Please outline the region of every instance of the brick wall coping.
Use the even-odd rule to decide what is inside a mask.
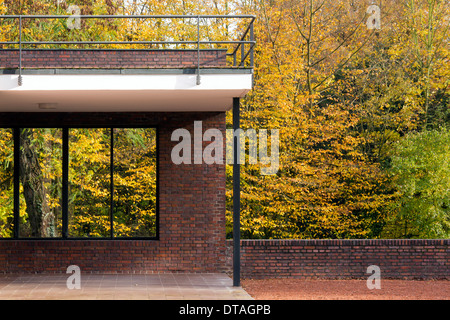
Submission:
[[[312,239],[258,239],[244,240],[246,239],[240,241],[242,247],[259,245],[264,246],[312,246],[321,245],[328,246],[332,245],[359,246],[368,246],[387,245],[391,246],[412,245],[426,246],[439,245],[450,245],[450,239],[350,239],[326,239],[322,240]],[[141,239],[137,238],[133,239],[122,239],[118,238],[114,239],[102,238],[90,238],[82,239],[78,238],[68,239],[53,238],[43,239],[36,239],[24,238],[18,239],[4,238],[0,238],[1,242],[9,241],[14,242],[18,241],[23,242],[30,242],[30,245],[34,246],[45,245],[51,242],[59,244],[66,244],[71,241],[80,241],[86,244],[87,242],[92,241],[95,243],[107,242],[109,241],[118,242],[122,241],[131,246],[136,245],[154,245],[147,242],[154,242],[154,239]],[[232,244],[232,240],[228,239],[228,245]]]
[[[319,239],[257,239],[245,239],[241,241],[241,247],[261,245],[262,246],[320,246],[340,245],[345,246],[377,246],[382,245],[393,246],[412,245],[423,246],[444,245],[448,246],[450,243],[450,239]],[[226,241],[232,242],[232,240],[228,240]]]
[[[197,52],[197,49],[144,49],[139,49],[129,48],[131,49],[123,48],[116,48],[112,49],[104,48],[94,48],[90,49],[78,48],[26,48],[21,51],[145,51],[168,52]],[[219,48],[215,49],[200,49],[201,52],[208,51],[214,52],[217,51],[221,51],[225,52],[228,49],[222,49]],[[0,48],[1,51],[19,51],[19,49],[4,48]]]
[[[198,69],[188,68],[155,69],[154,68],[126,69],[121,69],[99,68],[94,69],[66,68],[33,69],[28,68],[22,70],[22,75],[86,75],[90,74],[133,75],[139,74],[146,75],[166,75],[189,74],[196,74]],[[201,74],[252,74],[252,69],[246,68],[215,68],[201,67]],[[19,69],[4,68],[0,68],[0,74],[19,74]]]
[[[326,239],[322,240],[312,239],[259,239],[245,240],[245,239],[241,241],[241,246],[253,246],[257,245],[268,246],[293,246],[297,245],[302,246],[324,245],[328,246],[333,245],[354,245],[358,246],[383,245],[390,245],[394,246],[407,245],[450,245],[450,239],[350,239]],[[70,239],[51,238],[41,239],[24,238],[18,239],[0,238],[0,241],[16,241],[31,242],[33,246],[39,246],[39,244],[47,244],[49,241],[58,242],[58,244],[63,244],[72,241],[80,241],[84,242],[89,241],[99,242],[116,241],[122,241],[131,245],[133,242],[142,245],[147,242],[151,242],[155,239],[141,239],[137,238],[133,239],[125,239],[117,238],[113,239],[103,238],[76,238]],[[232,243],[232,240],[228,239],[227,242]]]
[[[79,246],[83,246],[102,245],[138,247],[143,246],[153,246],[157,245],[160,239],[156,237],[151,237],[145,238],[141,237],[119,238],[108,238],[104,237],[92,238],[87,237],[85,238],[70,238],[64,239],[59,237],[57,238],[0,238],[0,243],[6,243],[11,246],[25,246],[34,248],[52,246],[66,246],[72,244]]]
[[[138,52],[159,53],[163,52],[168,53],[172,52],[177,53],[187,52],[192,53],[197,53],[198,49],[152,49],[146,48],[142,49],[126,48],[116,48],[112,49],[104,48],[94,48],[90,49],[78,48],[23,48],[21,53],[32,52],[57,52],[61,53],[66,52],[110,52],[108,53],[117,52]],[[221,52],[222,54],[227,52],[227,49],[222,49],[218,48],[216,49],[200,49],[200,53],[207,52]],[[19,53],[20,49],[10,48],[0,48],[0,52],[12,52]]]

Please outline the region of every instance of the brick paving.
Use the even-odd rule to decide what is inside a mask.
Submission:
[[[130,275],[120,274],[81,274],[81,289],[68,289],[66,282],[71,274],[40,274],[0,275],[0,300],[251,300],[252,298],[244,289],[232,286],[232,280],[226,274],[182,274],[162,273],[160,274],[134,274]]]

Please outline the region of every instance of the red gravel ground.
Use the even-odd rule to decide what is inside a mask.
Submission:
[[[255,300],[450,300],[450,281],[445,280],[427,281],[405,280],[381,280],[381,289],[367,289],[366,280],[312,280],[290,279],[279,279],[257,280],[246,279],[242,281],[242,286]]]

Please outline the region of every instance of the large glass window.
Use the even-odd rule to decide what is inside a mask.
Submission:
[[[8,129],[0,128],[0,238],[8,238],[13,236],[14,216],[14,148],[13,129]]]
[[[78,238],[157,238],[157,165],[156,128],[28,128],[0,129],[0,238]]]

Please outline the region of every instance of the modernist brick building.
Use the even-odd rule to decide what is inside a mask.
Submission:
[[[8,191],[11,201],[9,215],[1,226],[3,234],[0,243],[0,273],[37,272],[65,272],[69,265],[78,265],[82,272],[131,273],[176,272],[222,272],[225,267],[225,164],[173,164],[170,153],[178,141],[172,141],[172,132],[182,127],[193,133],[195,121],[202,121],[203,132],[210,128],[218,129],[225,134],[225,112],[238,105],[239,98],[244,96],[252,87],[252,67],[236,67],[236,52],[242,61],[251,57],[252,51],[242,50],[244,37],[234,50],[234,65],[229,66],[233,53],[222,49],[172,50],[43,49],[17,48],[0,49],[0,127],[3,132],[3,144],[0,148],[13,157],[9,186],[0,189],[4,196]],[[155,187],[147,192],[154,194],[152,231],[124,236],[118,228],[115,220],[120,200],[115,196],[120,186],[113,179],[119,167],[117,153],[129,153],[118,146],[114,136],[119,134],[116,129],[152,129],[156,136],[154,157],[156,162]],[[30,215],[27,211],[34,197],[26,194],[26,184],[33,182],[24,177],[28,160],[26,132],[40,133],[39,128],[51,129],[53,143],[58,145],[58,201],[59,211],[55,214],[52,232],[34,234]],[[81,167],[71,167],[77,144],[84,131],[75,131],[81,129],[100,130],[110,138],[101,141],[101,145],[107,145],[106,161],[111,160],[104,174],[112,183],[104,185],[106,202],[97,203],[98,210],[107,214],[94,216],[105,225],[102,232],[89,225],[75,225],[83,219],[82,204],[74,214],[74,176],[89,166],[87,159]],[[48,142],[42,133],[38,138],[45,147]],[[47,160],[36,157],[42,168]],[[250,36],[252,27],[243,35]]]

